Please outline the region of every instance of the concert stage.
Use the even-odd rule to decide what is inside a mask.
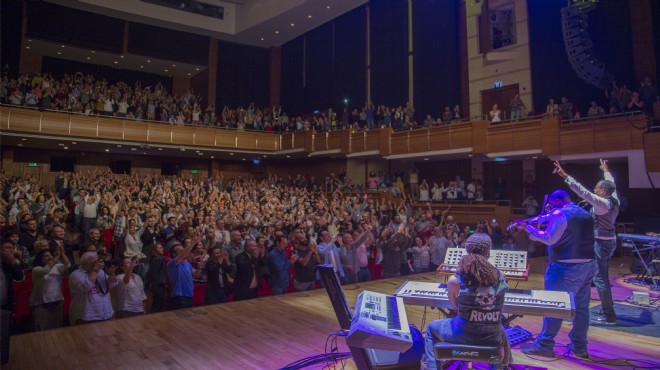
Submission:
[[[302,358],[324,353],[327,335],[337,332],[339,326],[325,289],[308,292],[200,307],[188,310],[173,311],[87,325],[19,335],[11,337],[10,360],[2,369],[180,369],[277,369]],[[627,358],[657,361],[659,339],[619,332],[592,326],[589,332],[591,356],[597,360]],[[513,351],[515,368],[522,369],[524,364],[536,368],[565,369],[625,368],[621,360],[607,365],[590,363],[570,356],[550,362],[543,358],[536,360],[523,355],[516,346]],[[387,294],[393,294],[405,280],[441,281],[433,272],[346,286],[344,290],[350,305],[354,304],[357,295],[364,289]],[[543,260],[531,259],[532,269],[528,281],[519,283],[518,289],[542,289],[543,273]],[[512,322],[536,334],[541,330],[542,317],[526,316]],[[425,309],[419,306],[406,305],[408,321],[421,328]],[[557,339],[556,354],[564,354],[571,324],[566,322]],[[618,300],[631,293],[630,288],[614,287],[614,299]],[[440,317],[437,310],[426,309],[426,322]],[[348,351],[344,340],[339,338],[340,352]],[[615,259],[610,266],[631,262]],[[613,281],[616,276],[616,269],[611,270]],[[355,368],[350,360],[346,368]],[[322,369],[322,364],[311,369]]]

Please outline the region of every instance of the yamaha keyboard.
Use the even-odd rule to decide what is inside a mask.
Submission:
[[[572,319],[576,313],[572,293],[557,291],[533,290],[523,290],[511,289],[506,293],[502,312],[507,314],[541,316],[562,319]],[[448,296],[448,290],[437,283],[431,282],[406,281],[393,295],[403,299],[405,304],[445,308],[451,308]]]
[[[403,300],[398,297],[368,291],[364,291],[358,296],[347,340],[347,344],[352,347],[387,350],[403,352],[412,346],[412,339]]]

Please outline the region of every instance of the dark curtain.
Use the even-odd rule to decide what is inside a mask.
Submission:
[[[148,56],[161,59],[204,65],[208,65],[210,39],[206,36],[199,35],[152,26],[138,23],[130,22],[128,32],[128,52],[134,54]]]
[[[124,82],[133,87],[135,82],[140,80],[142,88],[149,86],[153,88],[159,81],[168,91],[172,92],[172,81],[171,77],[136,71],[114,68],[107,66],[97,65],[43,56],[42,70],[50,74],[59,81],[65,73],[71,75],[81,71],[85,75],[90,74],[94,76],[97,80],[106,79],[109,83]]]
[[[429,1],[413,2],[414,70],[414,103],[416,111],[416,119],[421,120],[428,114],[435,118],[440,116],[445,106],[449,106],[452,110],[455,104],[460,104],[460,72],[459,68],[460,58],[458,40],[459,15],[457,1],[441,0],[427,0]]]
[[[87,12],[42,1],[28,1],[28,12],[27,35],[55,42],[61,42],[67,44],[95,50],[102,50],[121,53],[123,44],[124,20]],[[3,1],[3,9],[6,3],[23,3],[19,1]]]
[[[585,114],[591,101],[596,100],[599,104],[606,106],[605,96],[603,91],[586,83],[578,77],[571,67],[564,48],[560,9],[566,5],[566,0],[549,0],[547,1],[528,1],[528,8],[531,66],[534,103],[537,112],[544,112],[549,98],[553,98],[558,102],[564,95]],[[589,33],[593,42],[595,55],[605,63],[607,71],[614,75],[619,84],[627,84],[629,88],[637,88],[633,69],[629,6],[628,1],[600,1],[595,9],[588,14]]]
[[[14,77],[18,74],[21,43],[20,37],[16,36],[21,34],[21,24],[23,9],[23,4],[19,1],[2,1],[0,4],[1,39],[0,44],[0,62],[3,69],[2,76],[8,75],[10,77]]]
[[[239,106],[246,107],[253,101],[257,107],[265,107],[267,103],[269,78],[269,51],[266,49],[230,43],[220,42],[218,46],[218,62],[216,86],[217,90],[216,100],[217,112],[221,112],[225,105],[234,108]]]
[[[406,1],[396,1],[378,0],[370,2],[371,68],[371,92],[372,100],[375,105],[398,106],[404,106],[408,100],[408,13]]]
[[[365,101],[365,7],[359,7],[330,22],[323,25],[287,43],[282,46],[282,105],[287,112],[294,115],[308,114],[316,110],[326,110],[330,108],[337,112],[341,111],[344,99],[348,99],[351,106],[363,106]]]

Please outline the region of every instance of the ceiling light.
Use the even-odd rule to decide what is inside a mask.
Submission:
[[[20,140],[25,141],[27,140],[27,138],[23,138]]]
[[[58,143],[58,146],[63,146],[66,144],[62,143]]]
[[[205,153],[199,152],[198,151],[198,155],[202,155]]]
[[[429,159],[430,158],[426,157],[425,156],[424,161],[428,161]]]
[[[211,155],[211,159],[214,159],[216,157],[212,156]]]
[[[109,152],[110,151],[107,147],[105,150],[105,152]]]
[[[267,155],[263,155],[264,158],[267,158]]]
[[[85,58],[88,60],[90,60],[92,58],[88,56],[88,57]]]
[[[290,22],[290,26],[293,27],[296,25],[292,22],[291,24]]]
[[[159,146],[158,150],[161,151],[164,149],[160,147]]]
[[[144,68],[144,66],[142,65],[140,65],[140,68]]]
[[[198,71],[201,69],[197,68],[194,70]]]
[[[114,64],[118,64],[118,61],[114,61]]]
[[[117,145],[118,148],[121,148],[123,146],[121,145]]]
[[[92,53],[95,53],[95,50],[91,50]]]
[[[172,67],[176,67],[176,64],[172,64]]]
[[[65,45],[61,45],[60,44],[61,48],[65,48]]]
[[[123,59],[125,57],[123,55],[119,55],[121,56],[119,57]]]
[[[261,37],[260,40],[263,41],[266,39],[263,37]]]
[[[66,146],[62,149],[67,150],[68,150],[68,146],[67,148]]]
[[[229,153],[231,157],[232,155],[233,157],[234,153]]]
[[[24,145],[20,143],[16,144],[20,147],[21,147]]]
[[[25,48],[29,50],[30,48],[30,46],[25,46],[27,47]]]
[[[532,159],[536,159],[539,157],[535,156],[532,156]]]
[[[191,73],[188,73],[188,76],[191,76]]]
[[[163,70],[166,72],[169,72],[169,70],[167,69]]]
[[[76,145],[77,143],[78,142],[72,141],[71,144]]]
[[[330,9],[330,6],[328,5],[327,4],[326,9]]]
[[[474,156],[472,154],[468,154],[468,158],[469,156],[470,158]]]
[[[147,60],[147,63],[151,63],[151,60]]]
[[[63,55],[61,54],[63,53],[58,51],[57,54],[59,55]]]
[[[290,155],[287,155],[286,158],[290,158]]]
[[[243,161],[246,161],[246,158],[242,158]]]
[[[279,34],[279,31],[277,30],[276,29],[275,34]]]
[[[133,148],[132,146],[131,151],[135,151],[138,149],[134,147]]]
[[[311,19],[312,17],[311,13],[310,15],[307,16],[308,19]]]
[[[26,41],[31,42],[32,42],[32,39],[29,39]]]

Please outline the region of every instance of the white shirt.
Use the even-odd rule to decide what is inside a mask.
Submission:
[[[64,299],[61,286],[62,282],[62,276],[68,274],[68,268],[71,267],[60,263],[53,265],[52,269],[49,265],[43,267],[37,266],[32,269],[33,287],[30,298],[30,307],[47,303],[62,301]]]
[[[144,291],[144,285],[139,275],[132,274],[128,284],[124,284],[124,273],[117,276],[118,281],[116,305],[117,311],[144,312],[144,301],[147,297]]]
[[[71,274],[69,281],[71,300],[69,311],[70,322],[73,326],[80,319],[87,321],[104,320],[108,320],[113,317],[114,312],[111,303],[111,299],[109,289],[116,287],[118,282],[110,283],[108,277],[102,269],[97,273],[97,283],[105,293],[104,295],[98,290],[96,285],[90,281],[87,272],[79,268]]]

